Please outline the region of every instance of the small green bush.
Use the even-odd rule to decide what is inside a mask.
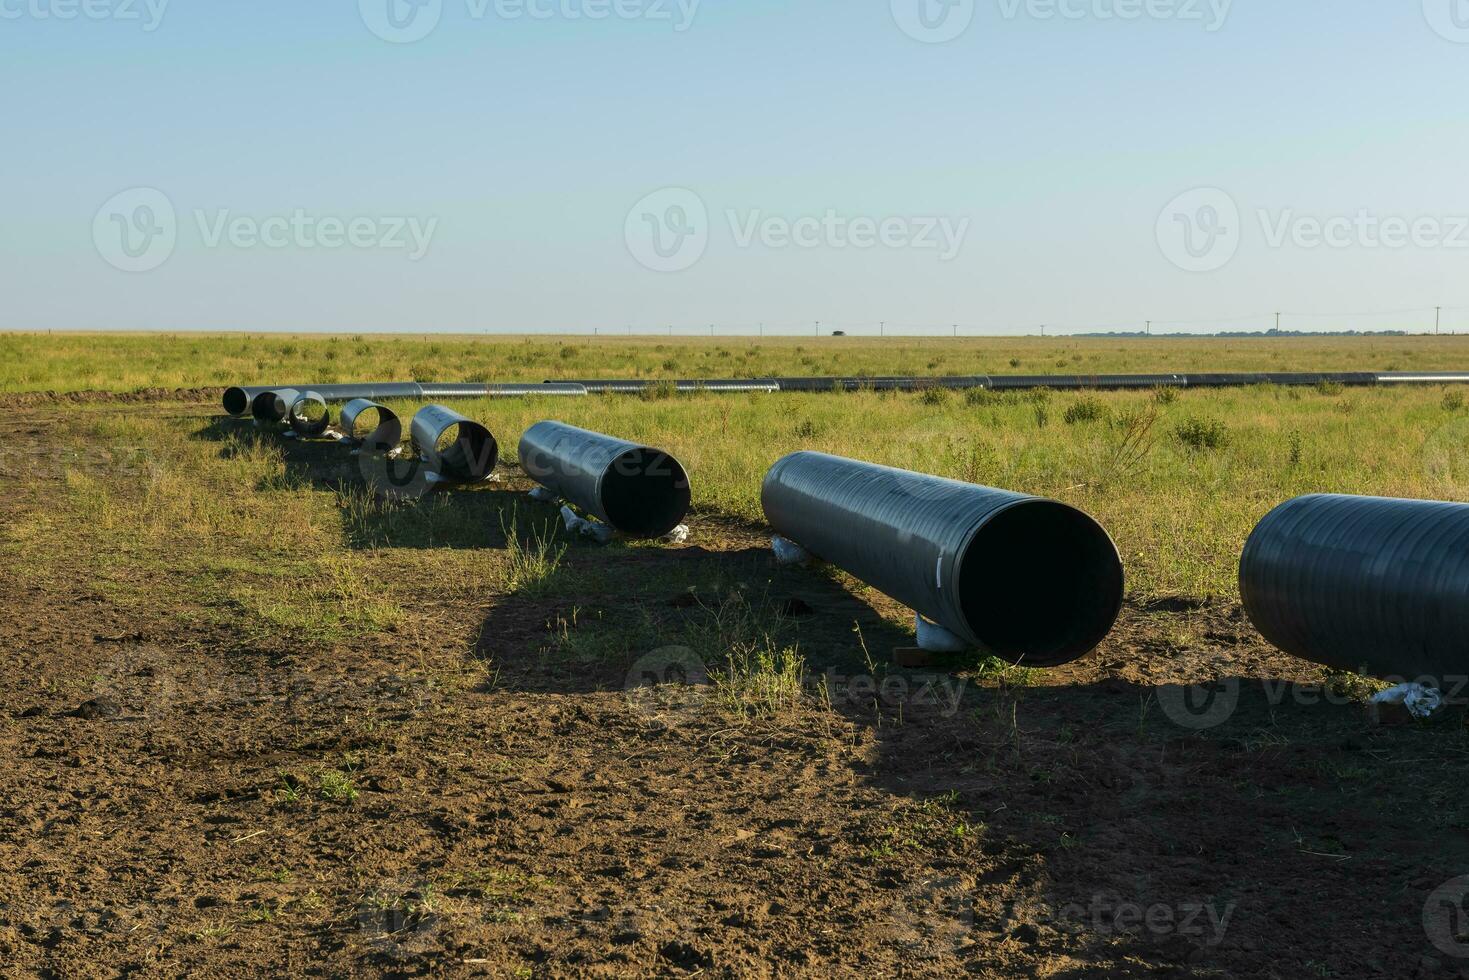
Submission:
[[[1066,408],[1063,418],[1066,425],[1074,425],[1079,423],[1101,421],[1105,420],[1109,414],[1106,406],[1098,399],[1088,396],[1084,396]]]
[[[1175,429],[1176,437],[1187,447],[1197,450],[1210,450],[1222,448],[1229,443],[1229,434],[1226,426],[1221,421],[1189,418],[1179,424]]]

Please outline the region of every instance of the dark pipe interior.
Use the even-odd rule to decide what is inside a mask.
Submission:
[[[446,428],[439,438],[436,450],[440,460],[441,475],[461,482],[478,482],[487,478],[494,469],[498,459],[498,444],[487,428],[475,422],[460,422]]]
[[[273,391],[266,391],[257,395],[252,402],[252,413],[255,418],[264,421],[283,421],[285,416],[286,408],[282,399]]]
[[[601,502],[609,523],[626,534],[639,537],[659,537],[669,532],[682,521],[690,506],[691,492],[687,475],[677,460],[665,453],[651,449],[636,449],[623,454],[612,464],[602,481]]]
[[[1117,551],[1104,529],[1084,513],[1058,502],[1037,500],[1013,506],[992,518],[973,538],[960,562],[961,604],[968,624],[987,649],[1005,659],[1035,667],[1052,666],[1073,661],[1094,649],[1112,628],[1122,603],[1123,571]]]
[[[233,416],[239,416],[245,414],[250,409],[250,399],[242,387],[227,387],[223,397],[223,406],[226,412]]]

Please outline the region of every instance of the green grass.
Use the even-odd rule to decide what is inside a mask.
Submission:
[[[1190,371],[1418,370],[1462,368],[1469,364],[1469,337],[1411,337],[1109,340],[1053,338],[708,338],[474,337],[470,336],[39,333],[0,333],[0,391],[145,389],[310,382],[393,381],[534,381],[593,377],[710,378],[783,375],[1184,373]]]

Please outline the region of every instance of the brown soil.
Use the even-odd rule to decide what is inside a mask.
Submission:
[[[91,587],[87,554],[67,587],[5,594],[0,614],[8,654],[0,665],[0,959],[6,975],[688,975],[1405,977],[1469,975],[1425,935],[1424,904],[1438,885],[1469,870],[1463,714],[1427,727],[1370,728],[1356,705],[1316,697],[1322,671],[1269,649],[1232,603],[1130,602],[1115,632],[1091,658],[1021,686],[968,677],[957,711],[922,685],[954,682],[947,673],[895,671],[884,694],[842,685],[865,672],[852,623],[878,662],[909,639],[882,618],[884,600],[815,571],[775,567],[760,531],[701,515],[690,546],[653,551],[573,549],[569,566],[625,562],[629,584],[660,564],[713,559],[787,606],[813,673],[834,672],[834,695],[742,723],[680,687],[655,698],[625,691],[628,664],[560,663],[542,654],[555,616],[616,609],[626,595],[463,600],[427,593],[412,629],[374,640],[313,647],[243,641],[226,627],[185,629],[171,617],[143,622]],[[1217,728],[1190,726],[1183,684],[1212,681],[1236,710]],[[326,798],[322,766],[350,769],[356,801]],[[0,511],[35,504],[44,490],[17,486]],[[659,615],[684,616],[687,603],[670,594]]]

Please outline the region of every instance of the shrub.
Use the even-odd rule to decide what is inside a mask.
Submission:
[[[1174,403],[1178,397],[1177,389],[1170,387],[1158,387],[1153,390],[1153,397],[1156,402],[1161,405],[1166,405]]]
[[[950,393],[948,389],[940,387],[931,387],[923,390],[920,396],[920,401],[925,405],[934,406],[938,406],[946,404],[950,397]]]
[[[1442,406],[1445,411],[1456,412],[1463,408],[1465,401],[1462,392],[1455,390],[1450,390],[1445,393],[1442,400]]]
[[[665,400],[675,397],[678,393],[677,384],[672,380],[659,380],[644,388],[639,397],[645,401]]]
[[[1106,406],[1098,399],[1088,396],[1084,396],[1069,406],[1064,413],[1064,422],[1068,425],[1105,420],[1108,414]]]
[[[1340,382],[1332,381],[1322,381],[1316,385],[1316,390],[1324,396],[1333,397],[1339,395],[1343,392],[1344,387]]]
[[[1176,436],[1184,445],[1196,450],[1218,449],[1227,445],[1229,441],[1229,434],[1225,425],[1220,421],[1189,418],[1179,424],[1175,429]]]
[[[966,404],[972,406],[980,406],[990,403],[992,392],[987,388],[967,388],[964,395]]]
[[[562,346],[559,351],[559,357],[563,360],[569,360],[577,357],[580,353],[580,349],[574,346]]]

